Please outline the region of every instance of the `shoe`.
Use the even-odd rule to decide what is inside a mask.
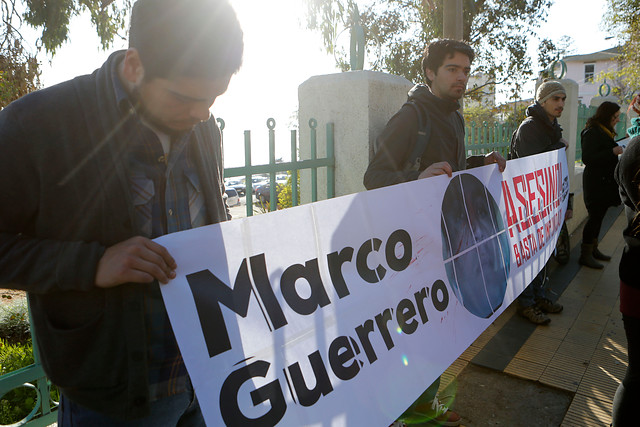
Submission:
[[[406,425],[404,422],[396,420],[396,421],[389,426],[390,427],[407,427],[407,423]]]
[[[550,300],[546,298],[540,298],[536,300],[536,308],[543,313],[549,313],[553,314],[560,313],[563,309],[563,305],[559,304],[560,303],[555,303]]]
[[[581,254],[579,260],[579,264],[590,268],[599,269],[603,269],[603,265],[597,262],[593,255],[594,245],[592,244],[588,244],[582,243],[581,248]]]
[[[452,411],[445,405],[440,403],[436,395],[431,404],[431,408],[426,408],[418,406],[413,412],[418,416],[424,418],[421,422],[430,424],[436,426],[459,426],[461,423],[461,418],[456,412]]]
[[[530,306],[524,307],[519,309],[518,312],[521,316],[533,323],[539,325],[546,325],[550,323],[551,319],[543,313],[536,308],[536,306]]]
[[[611,260],[611,256],[606,255],[599,251],[598,247],[598,243],[597,240],[594,240],[592,253],[593,257],[597,260],[605,261],[609,261]]]

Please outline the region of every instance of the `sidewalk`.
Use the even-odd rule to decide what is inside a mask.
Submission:
[[[534,415],[556,410],[560,411],[552,425],[573,426],[608,426],[611,421],[611,409],[614,393],[625,373],[627,364],[626,341],[619,306],[619,288],[618,265],[624,246],[622,231],[626,225],[626,218],[621,208],[609,209],[603,228],[606,233],[599,246],[602,252],[614,255],[601,271],[578,266],[581,227],[571,237],[572,249],[570,262],[563,267],[555,263],[550,269],[552,288],[559,296],[558,301],[564,305],[563,313],[549,316],[553,319],[548,326],[536,326],[517,316],[514,303],[452,364],[442,377],[441,394],[450,392],[460,374],[483,367],[489,375],[507,377],[514,396],[518,387],[537,387],[536,394],[525,402],[510,402],[514,408],[501,407],[493,409],[498,413],[510,410],[521,412],[523,407],[533,413],[524,426],[550,425]],[[496,425],[524,425],[492,422],[489,414],[473,414],[470,405],[463,406],[459,400],[453,407],[462,417],[465,426]],[[545,393],[560,396],[554,401],[566,401],[566,405],[551,409],[544,397]],[[460,390],[471,388],[482,394],[487,392],[484,384],[465,384],[460,380]],[[509,394],[510,390],[500,390],[504,394]]]

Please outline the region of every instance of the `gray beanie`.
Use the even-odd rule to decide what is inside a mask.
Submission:
[[[544,81],[538,88],[536,94],[536,101],[541,104],[553,96],[560,94],[564,94],[566,97],[566,92],[562,84],[557,81]]]

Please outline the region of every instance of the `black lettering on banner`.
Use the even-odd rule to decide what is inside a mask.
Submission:
[[[261,299],[268,314],[274,329],[278,329],[287,324],[287,321],[276,297],[273,291],[273,288],[269,280],[264,253],[250,257],[250,262],[253,280]]]
[[[407,299],[402,299],[399,303],[397,307],[396,316],[398,324],[403,333],[410,334],[414,333],[417,329],[419,325],[417,320],[414,319],[416,314],[416,310],[414,305],[411,300]]]
[[[446,286],[442,280],[438,280],[432,285],[431,294],[432,304],[438,311],[442,312],[448,307],[449,297],[448,291]],[[439,298],[439,290],[442,295],[442,299]]]
[[[389,237],[387,241],[385,250],[386,252],[386,259],[390,268],[398,272],[402,271],[410,265],[412,258],[412,244],[410,235],[407,231],[400,229],[393,232]],[[401,258],[396,258],[395,253],[395,248],[398,243],[402,244],[403,248],[403,254]]]
[[[240,267],[232,290],[208,270],[203,270],[186,276],[194,299],[200,323],[210,358],[232,349],[220,305],[222,304],[242,317],[246,317],[252,290],[248,272],[247,263],[245,258]]]
[[[382,241],[378,237],[363,243],[358,252],[356,260],[356,264],[358,272],[362,279],[370,283],[377,283],[385,277],[386,270],[382,265],[378,265],[373,271],[368,267],[367,262],[368,256],[374,251],[379,251]]]
[[[331,280],[339,298],[344,298],[350,294],[346,282],[342,273],[342,265],[347,262],[351,262],[353,257],[354,249],[351,247],[345,247],[338,253],[337,251],[327,255],[327,261]]]
[[[367,319],[363,324],[356,327],[355,330],[358,336],[358,338],[363,347],[364,350],[370,364],[374,363],[377,360],[377,356],[374,350],[370,340],[369,335],[373,332],[374,328],[374,323],[372,319]]]
[[[394,343],[388,328],[388,322],[392,320],[392,310],[388,308],[381,313],[376,315],[375,318],[376,323],[387,348],[390,349],[394,347]]]
[[[419,312],[422,324],[428,323],[428,317],[426,312],[425,301],[429,296],[429,290],[426,286],[419,291],[414,293],[415,302]]]
[[[269,402],[271,406],[268,412],[257,418],[248,418],[243,414],[238,405],[238,393],[242,385],[253,378],[260,377],[265,378],[271,364],[265,361],[259,360],[241,368],[231,373],[225,380],[221,388],[220,397],[220,412],[226,426],[274,426],[284,417],[286,410],[286,402],[278,379],[275,380],[250,392],[252,403],[257,406],[264,402]]]
[[[281,277],[281,291],[285,300],[290,307],[299,314],[304,315],[312,314],[319,307],[323,307],[331,303],[325,289],[321,278],[317,259],[313,259],[306,262],[304,266],[300,264],[296,264],[289,267],[284,271]],[[297,293],[296,284],[299,279],[304,279],[309,285],[311,293],[307,299],[303,298]]]
[[[313,405],[320,399],[321,395],[326,395],[333,390],[327,371],[319,351],[315,351],[308,356],[315,377],[315,381],[309,381],[316,384],[313,389],[308,389],[298,361],[288,367],[288,371],[296,394],[299,402],[303,406],[308,407]]]
[[[354,357],[360,352],[356,342],[350,337],[344,336],[340,336],[334,339],[329,348],[328,357],[331,368],[334,374],[340,379],[346,381],[355,377],[359,372],[362,362],[358,363],[359,361]],[[344,365],[351,360],[353,359],[353,362],[347,366]]]

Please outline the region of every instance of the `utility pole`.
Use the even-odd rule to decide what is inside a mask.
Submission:
[[[459,40],[463,39],[463,0],[443,0],[443,34],[444,38]]]
[[[448,39],[461,40],[463,39],[463,0],[443,0],[443,36]],[[464,99],[460,99],[460,112],[462,112],[464,108]]]

